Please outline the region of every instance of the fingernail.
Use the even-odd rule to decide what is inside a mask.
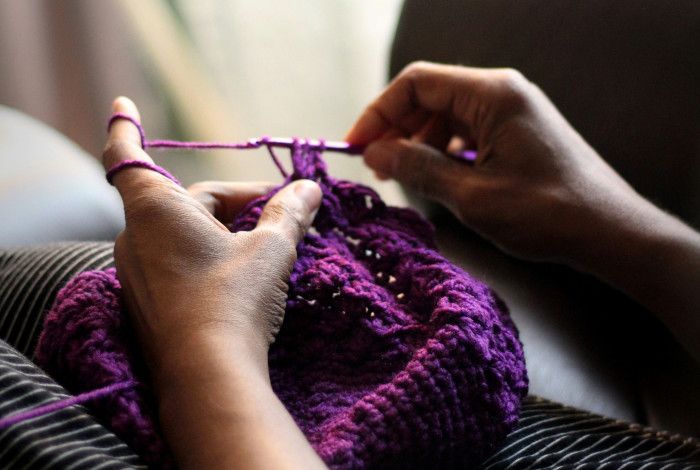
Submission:
[[[394,165],[394,159],[396,156],[396,151],[394,146],[392,143],[385,141],[379,141],[374,143],[373,143],[367,147],[364,154],[367,165],[379,175],[383,175],[385,179],[390,177],[393,173]]]
[[[297,182],[296,181],[294,190],[296,195],[304,201],[314,216],[318,209],[319,208],[322,196],[322,192],[320,186],[316,183],[310,180],[301,180]]]

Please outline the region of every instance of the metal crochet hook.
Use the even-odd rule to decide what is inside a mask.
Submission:
[[[189,141],[185,142],[170,140],[144,140],[142,145],[146,148],[179,148],[202,149],[255,149],[263,147],[271,147],[292,149],[299,146],[315,150],[324,151],[339,152],[352,155],[357,155],[362,154],[365,146],[361,146],[339,141],[327,141],[319,139],[298,139],[282,137],[261,137],[250,139],[244,142],[207,142]]]
[[[192,149],[254,149],[265,147],[269,149],[276,148],[283,148],[292,149],[301,147],[324,152],[337,152],[349,155],[361,155],[366,147],[341,141],[327,141],[320,139],[305,139],[281,137],[270,138],[266,136],[255,138],[242,142],[211,142],[164,140],[152,140],[146,139],[145,133],[140,123],[133,117],[123,113],[116,113],[111,116],[108,125],[108,131],[115,120],[122,119],[129,121],[136,126],[139,131],[143,148],[169,148]],[[457,159],[473,163],[478,155],[476,150],[467,149],[455,154],[447,154]]]

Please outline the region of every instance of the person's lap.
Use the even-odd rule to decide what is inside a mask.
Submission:
[[[30,357],[39,333],[44,311],[49,307],[58,289],[77,273],[91,269],[102,269],[112,264],[112,243],[67,243],[12,251],[0,251],[0,340],[0,380],[5,381],[0,392],[0,418],[63,398],[68,393],[48,378],[22,354]],[[500,450],[484,464],[484,468],[513,468],[525,465],[531,468],[587,463],[594,467],[650,464],[657,466],[678,464],[687,468],[700,464],[700,444],[694,440],[666,435],[531,396],[523,404],[520,424]],[[109,468],[131,467],[140,465],[133,453],[114,435],[88,415],[82,406],[74,406],[49,414],[0,430],[0,466],[21,464],[33,468],[63,467],[69,464],[85,468],[94,468],[97,462]],[[556,377],[542,373],[531,366],[530,371],[535,387]],[[475,270],[475,274],[490,282],[487,271]],[[519,308],[516,297],[513,307],[516,321],[522,322],[517,313]],[[530,333],[521,326],[526,347]],[[530,360],[540,361],[545,358],[531,354]],[[509,291],[505,288],[502,293],[508,301]],[[507,286],[495,285],[497,289]]]
[[[65,282],[80,272],[90,269],[101,269],[111,264],[113,247],[111,243],[62,243],[50,245],[0,251],[0,420],[16,413],[33,409],[69,397],[70,393],[52,380],[29,360],[40,332],[44,311],[50,307],[56,293]],[[75,405],[0,429],[0,468],[134,468],[143,467],[138,458],[123,442],[88,414],[84,407]]]

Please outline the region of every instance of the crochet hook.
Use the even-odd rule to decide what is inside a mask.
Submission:
[[[170,140],[144,140],[143,143],[144,148],[179,148],[202,149],[254,149],[264,147],[294,148],[296,146],[301,146],[320,151],[326,151],[339,152],[352,155],[360,155],[363,151],[365,147],[339,141],[327,141],[319,139],[298,139],[282,137],[262,137],[250,139],[244,142],[209,142],[189,141],[185,142]]]

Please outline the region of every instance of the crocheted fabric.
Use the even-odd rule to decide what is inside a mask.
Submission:
[[[306,178],[318,181],[325,196],[311,231],[298,246],[298,258],[291,275],[284,323],[268,355],[272,386],[322,459],[333,469],[475,466],[497,448],[517,422],[519,408],[528,386],[523,352],[516,330],[502,301],[487,287],[441,256],[435,248],[432,226],[412,210],[387,206],[371,188],[330,177],[319,152],[298,145],[292,152],[294,172],[287,180]],[[148,384],[121,299],[121,288],[114,269],[81,273],[63,288],[48,315],[35,357],[40,366],[75,394],[129,379]],[[172,461],[158,430],[156,409],[146,384],[89,403],[87,407],[151,465],[168,467]],[[253,230],[263,207],[274,192],[250,203],[230,225],[231,231]]]

